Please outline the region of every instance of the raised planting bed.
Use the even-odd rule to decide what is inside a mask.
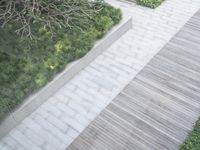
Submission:
[[[43,28],[35,27],[35,31],[39,36],[40,38],[36,40],[22,39],[13,32],[14,25],[9,25],[4,29],[0,30],[1,38],[0,43],[0,55],[1,59],[0,68],[1,69],[0,76],[0,118],[1,122],[0,127],[0,137],[2,137],[23,120],[27,116],[29,115],[66,83],[100,54],[129,29],[132,27],[131,18],[125,18],[120,22],[122,15],[120,10],[104,3],[101,10],[93,16],[89,23],[90,25],[83,30],[72,30],[58,29],[56,38],[52,38],[49,31]]]
[[[161,5],[162,2],[164,2],[164,0],[136,0],[136,3],[143,6],[151,8],[154,8],[152,9],[159,7],[157,6]]]

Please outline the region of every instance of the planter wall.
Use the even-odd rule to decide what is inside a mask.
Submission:
[[[25,118],[29,115],[35,110],[49,98],[58,90],[71,79],[79,72],[83,69],[92,61],[99,55],[115,42],[117,40],[132,27],[132,19],[130,18],[124,18],[119,24],[112,28],[110,32],[102,39],[97,41],[94,47],[82,58],[68,65],[64,71],[59,74],[50,82],[43,88],[42,89],[25,100],[25,103],[22,105],[2,122],[0,125],[0,139],[4,136],[11,130],[16,126]]]

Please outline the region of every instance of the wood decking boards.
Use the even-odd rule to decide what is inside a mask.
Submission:
[[[68,148],[68,150],[149,150],[173,150],[178,149],[179,145],[183,142],[186,137],[191,130],[193,125],[200,115],[200,34],[200,10],[190,20],[151,61],[123,90],[84,131]]]

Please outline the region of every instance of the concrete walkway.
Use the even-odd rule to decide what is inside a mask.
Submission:
[[[95,60],[86,68],[78,74],[68,83],[42,105],[19,125],[0,141],[0,149],[5,150],[64,150],[90,123],[136,75],[150,60],[179,30],[194,14],[200,8],[200,4],[199,0],[166,0],[158,9],[154,10],[114,0],[107,0],[112,4],[118,7],[122,8],[124,15],[133,16],[133,28]]]
[[[182,29],[150,62],[120,93],[84,131],[66,150],[147,150],[177,150],[192,129],[194,124],[200,115],[200,59],[200,10]]]

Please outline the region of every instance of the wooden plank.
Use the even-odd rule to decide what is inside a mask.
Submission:
[[[161,112],[165,115],[171,120],[172,120],[184,128],[188,130],[190,130],[191,126],[190,122],[189,124],[188,122],[196,120],[196,117],[197,115],[194,116],[194,112],[190,112],[192,111],[186,109],[179,104],[180,103],[175,103],[175,105],[174,106],[174,101],[167,98],[152,91],[145,87],[141,85],[137,82],[133,82],[132,84],[131,82],[131,87],[130,89],[126,88],[123,92],[127,93],[128,96],[133,97],[135,98],[133,99],[140,99],[138,103],[145,103],[143,104],[151,106],[151,109],[154,109]],[[134,90],[134,92],[131,91]],[[137,98],[140,97],[142,98]],[[137,101],[139,100],[134,100]]]
[[[164,51],[158,55],[161,56],[170,60],[189,69],[191,69],[196,72],[199,73],[200,73],[200,65],[199,63],[194,61],[194,60],[187,58],[189,57],[184,57],[184,55],[181,55],[181,58],[180,55],[180,54],[169,52],[171,51],[166,50]]]
[[[121,118],[114,113],[108,110],[106,110],[99,116],[102,118],[113,125],[117,127],[118,129],[127,134],[132,138],[136,139],[140,142],[148,146],[149,148],[157,150],[164,149],[165,149],[165,147],[155,139],[150,136],[130,123],[131,122],[126,121],[122,118]]]
[[[160,143],[165,143],[164,145],[168,147],[170,147],[170,149],[175,149],[177,145],[181,144],[179,143],[181,142],[172,137],[168,134],[164,132],[158,128],[147,122],[146,122],[141,118],[127,110],[123,108],[118,105],[117,105],[112,104],[107,107],[108,110],[113,112],[114,113],[118,116],[122,118],[127,121],[128,121],[133,125],[147,134],[148,134],[152,137],[156,139]]]
[[[174,86],[168,83],[156,80],[156,76],[153,80],[153,76],[150,76],[150,74],[148,79],[143,76],[138,76],[137,79],[138,79],[149,84],[159,88],[163,90],[167,93],[181,100],[185,103],[189,105],[193,108],[195,109],[199,109],[200,108],[200,104],[197,102],[195,101],[198,101],[198,97],[195,96],[197,95],[192,95],[192,93],[187,92],[191,95],[186,95],[182,89],[180,89],[176,86]],[[197,100],[193,100],[193,98],[195,99]]]
[[[171,75],[171,76],[182,79],[183,80],[188,83],[192,84],[194,86],[199,87],[200,85],[200,79],[199,81],[200,74],[198,74],[182,66],[171,61],[164,58],[155,56],[153,60],[150,62],[148,66],[149,66],[156,69]],[[159,63],[161,62],[166,62],[164,63]],[[173,67],[176,65],[178,67]]]
[[[172,43],[171,44],[167,44],[165,47],[165,51],[167,51],[175,54],[176,55],[180,56],[181,54],[181,57],[185,58],[189,58],[191,60],[196,61],[194,62],[199,64],[200,62],[200,58],[199,60],[200,54],[200,50],[196,50],[198,51],[196,53],[189,48],[185,47],[181,45],[177,45]]]
[[[135,80],[130,83],[133,83],[132,86],[137,85],[137,89],[133,92],[137,92],[137,90],[141,89],[138,87],[142,86],[142,90],[140,93],[140,95],[146,96],[147,100],[148,98],[150,99],[151,97],[151,99],[155,104],[158,103],[158,105],[162,105],[162,107],[167,107],[167,106],[172,108],[176,110],[177,112],[178,110],[182,113],[181,114],[185,115],[185,117],[189,116],[191,118],[192,116],[196,116],[200,111],[199,109],[194,109],[194,107],[181,99],[178,98],[174,96],[170,93],[165,91],[164,89],[160,89],[160,88],[143,81],[138,79]]]
[[[169,76],[167,76],[158,72],[153,72],[153,70],[147,70],[147,68],[142,71],[142,73],[136,78],[146,81],[147,83],[151,83],[153,85],[159,86],[167,89],[171,92],[169,93],[173,93],[179,97],[185,97],[183,100],[189,104],[194,106],[198,108],[200,107],[200,100],[199,102],[200,96],[200,90],[196,89],[195,88],[188,85],[183,82],[182,82],[175,80]]]
[[[174,39],[173,37],[173,42],[170,41],[170,46],[171,44],[174,48],[178,47],[177,48],[183,47],[185,51],[189,52],[193,55],[195,55],[200,56],[200,52],[199,54],[200,48],[198,43],[195,43],[191,41],[183,39],[179,37],[175,37]],[[187,45],[190,45],[190,47],[187,47]]]
[[[162,113],[164,112],[158,112],[160,111],[155,109],[154,110],[153,105],[149,105],[152,103],[143,104],[139,102],[141,98],[132,99],[129,97],[125,95],[119,95],[115,101],[112,103],[114,103],[119,107],[122,109],[126,110],[129,114],[137,116],[140,120],[151,126],[156,129],[163,132],[163,133],[172,138],[175,140],[179,141],[183,140],[186,135],[188,134],[188,130],[184,127],[182,127],[175,121],[171,119],[167,116]],[[181,132],[181,133],[178,132],[182,131]]]
[[[81,150],[85,150],[108,149],[113,149],[120,150],[124,148],[129,148],[127,149],[134,148],[140,150],[146,149],[149,150],[149,148],[144,145],[136,140],[133,140],[129,135],[125,134],[121,131],[115,129],[117,128],[99,117],[89,126],[89,130],[84,132],[82,136],[80,136],[79,140],[79,144],[81,143],[81,145],[78,145],[72,147],[75,148],[80,148]],[[85,139],[86,138],[88,143],[90,143],[89,146],[82,146],[83,142]],[[84,136],[84,140],[83,138]]]
[[[68,148],[68,150],[130,150],[134,149],[167,150],[176,150],[191,130],[193,125],[200,115],[200,32],[200,10],[184,27],[151,61],[121,92],[106,108]]]

